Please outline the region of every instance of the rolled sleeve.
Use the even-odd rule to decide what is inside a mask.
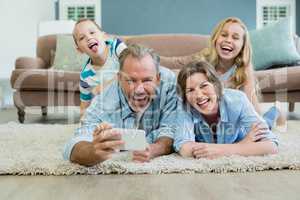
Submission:
[[[176,121],[177,99],[176,90],[175,79],[175,75],[171,72],[169,79],[163,81],[162,85],[161,98],[161,102],[165,102],[159,106],[159,108],[153,112],[161,114],[160,115],[156,117],[159,118],[159,128],[155,130],[151,131],[152,139],[153,142],[162,137],[168,137],[172,139],[174,138],[174,134],[176,130],[175,125],[176,127]]]
[[[157,135],[156,140],[161,137],[168,137],[172,139],[174,138],[174,131],[175,131],[173,127],[166,127],[161,129],[160,129]]]
[[[277,136],[271,131],[268,131],[270,132],[266,135],[266,139],[267,139],[273,142],[278,146],[279,146],[279,141]]]
[[[83,141],[92,142],[93,138],[92,135],[79,135],[81,136],[76,136],[72,138],[67,142],[64,148],[63,156],[64,160],[70,160],[71,153],[73,149],[76,144]]]
[[[175,129],[170,127],[162,127],[164,128],[160,128],[151,132],[152,133],[148,135],[151,137],[147,137],[148,144],[149,143],[155,143],[159,138],[163,137],[167,137],[173,139],[174,139],[174,135]]]
[[[80,92],[80,100],[86,102],[90,102],[92,100],[93,96],[92,92],[91,91],[92,89],[90,85],[80,76],[79,90]]]
[[[66,160],[70,160],[70,157],[73,149],[76,144],[83,141],[92,142],[93,140],[93,133],[98,124],[102,122],[102,121],[98,116],[98,114],[102,112],[99,111],[100,106],[97,102],[96,100],[95,103],[90,105],[87,109],[83,119],[82,122],[81,127],[77,128],[74,135],[66,144],[64,148],[63,157]]]
[[[240,135],[240,137],[242,140],[250,131],[253,124],[258,122],[262,123],[267,127],[268,127],[266,122],[255,110],[255,109],[251,103],[248,99],[246,95],[243,94],[241,100],[243,103],[243,108],[241,112],[241,127],[246,131],[241,134],[243,134],[242,138]],[[265,139],[267,139],[273,142],[277,145],[279,145],[279,141],[277,136],[270,130],[268,129],[265,134]]]
[[[177,120],[176,130],[174,136],[174,141],[173,146],[175,151],[178,152],[179,152],[181,148],[184,143],[189,142],[195,141],[194,125],[193,121],[191,117],[188,113],[187,114],[181,105],[178,109],[177,114]]]

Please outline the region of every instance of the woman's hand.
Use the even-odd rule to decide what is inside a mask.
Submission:
[[[268,130],[268,128],[265,124],[261,123],[257,123],[253,124],[250,131],[249,132],[242,141],[238,142],[241,143],[248,143],[257,142],[262,140],[266,138],[266,134]]]
[[[192,149],[192,153],[194,157],[198,159],[201,158],[214,159],[225,155],[225,150],[223,149],[221,145],[217,144],[203,143],[195,143],[193,148]]]

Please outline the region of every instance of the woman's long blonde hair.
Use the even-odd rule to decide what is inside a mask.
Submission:
[[[247,78],[246,71],[245,73],[245,68],[249,66],[251,63],[251,58],[252,54],[251,47],[248,30],[244,23],[238,18],[233,17],[229,17],[221,21],[215,28],[210,38],[209,44],[209,48],[203,49],[200,53],[200,59],[204,59],[210,63],[215,67],[219,64],[219,58],[217,53],[215,44],[225,25],[225,24],[230,23],[236,23],[240,25],[243,29],[244,31],[244,38],[243,36],[244,42],[243,47],[238,55],[235,59],[235,63],[237,67],[237,69],[231,80],[234,89],[240,89],[244,84]]]

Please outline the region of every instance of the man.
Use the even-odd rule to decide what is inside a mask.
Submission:
[[[64,158],[80,164],[90,166],[109,159],[116,149],[125,143],[121,139],[121,134],[112,128],[136,128],[145,130],[147,142],[150,144],[148,148],[142,151],[133,151],[133,161],[146,162],[155,157],[171,153],[172,151],[173,135],[175,131],[175,127],[174,123],[177,104],[176,91],[176,78],[174,73],[167,69],[159,66],[159,57],[150,49],[136,45],[129,45],[120,55],[120,70],[118,74],[118,80],[106,88],[102,93],[95,97],[86,112],[80,128],[76,131],[75,135],[66,145],[64,154]]]

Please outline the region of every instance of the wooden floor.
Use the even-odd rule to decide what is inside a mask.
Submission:
[[[133,200],[138,199],[145,200],[168,199],[172,200],[179,199],[220,199],[224,200],[265,199],[279,200],[300,199],[300,171],[279,170],[281,171],[267,171],[251,173],[204,174],[195,174],[185,175],[181,174],[159,175],[107,175],[83,176],[0,176],[0,199],[41,199],[45,200],[56,199],[101,199],[114,200],[112,199]],[[78,109],[72,109],[56,108],[50,111],[47,117],[41,117],[39,108],[27,109],[25,123],[62,123],[62,124],[78,122]],[[10,109],[0,110],[0,124],[6,123],[12,121],[17,121],[16,114],[16,109]],[[295,119],[299,119],[299,109],[294,113],[290,114],[288,118]]]
[[[299,191],[300,175],[300,171],[267,171],[256,173],[245,173],[239,174],[235,173],[229,174],[196,174],[184,175],[180,174],[160,175],[108,175],[86,176],[60,176],[56,177],[52,176],[34,176],[36,177],[26,176],[17,177],[11,176],[4,176],[0,177],[0,199],[7,199],[11,200],[18,199],[44,199],[42,200],[59,199],[82,199],[133,200],[137,199],[144,200],[154,200],[159,199],[166,200],[185,199],[183,200],[196,199],[212,200],[216,199],[229,200],[256,200],[260,199],[269,200],[288,200],[300,198]]]

